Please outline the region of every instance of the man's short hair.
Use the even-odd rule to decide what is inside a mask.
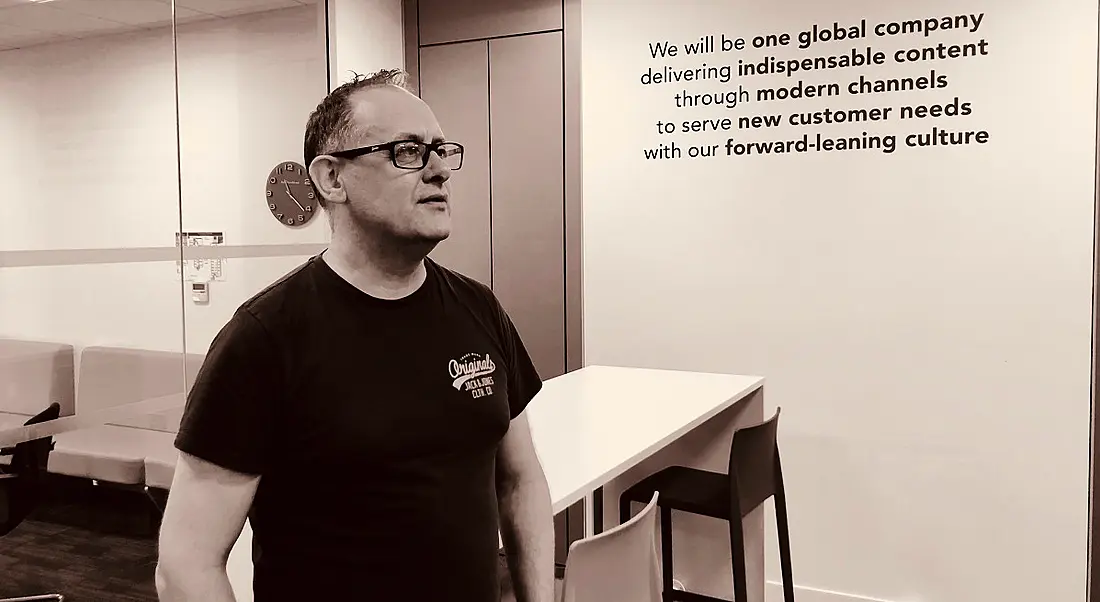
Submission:
[[[310,115],[306,126],[304,140],[304,160],[307,168],[317,156],[342,149],[355,132],[352,122],[353,107],[350,100],[357,92],[368,89],[389,86],[395,86],[415,93],[408,84],[408,73],[401,69],[385,69],[366,75],[354,74],[352,79],[333,90],[321,101]],[[322,208],[325,204],[324,200],[320,200]]]

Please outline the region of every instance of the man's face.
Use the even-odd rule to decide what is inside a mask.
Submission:
[[[452,171],[436,153],[429,153],[427,165],[420,169],[396,167],[390,151],[382,151],[347,160],[341,170],[340,178],[347,194],[347,211],[360,229],[396,242],[436,244],[449,236],[451,229],[448,182]],[[359,132],[348,142],[347,149],[404,140],[416,140],[430,143],[444,140],[443,133],[432,111],[421,99],[399,88],[385,87],[362,91],[353,97],[353,131]]]

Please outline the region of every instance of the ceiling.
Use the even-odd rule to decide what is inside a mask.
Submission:
[[[0,51],[40,44],[168,26],[172,19],[172,0],[0,0]],[[323,0],[175,0],[176,23],[208,19],[224,18],[250,13],[314,4]]]

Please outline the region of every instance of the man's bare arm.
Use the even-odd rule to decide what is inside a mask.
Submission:
[[[501,534],[516,595],[517,602],[554,602],[554,526],[551,502],[547,482],[533,443],[527,417],[522,414],[513,420],[498,452],[497,491],[501,516]]]
[[[156,585],[160,602],[234,602],[235,598],[226,571],[228,556],[242,530],[260,478],[234,472],[181,452],[177,465],[160,532],[158,565],[156,571]]]

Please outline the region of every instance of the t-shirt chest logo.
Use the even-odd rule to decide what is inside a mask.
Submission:
[[[493,394],[494,376],[496,365],[488,354],[468,353],[460,358],[450,360],[448,366],[449,374],[453,381],[452,385],[457,390],[464,390],[470,393],[474,399]]]

